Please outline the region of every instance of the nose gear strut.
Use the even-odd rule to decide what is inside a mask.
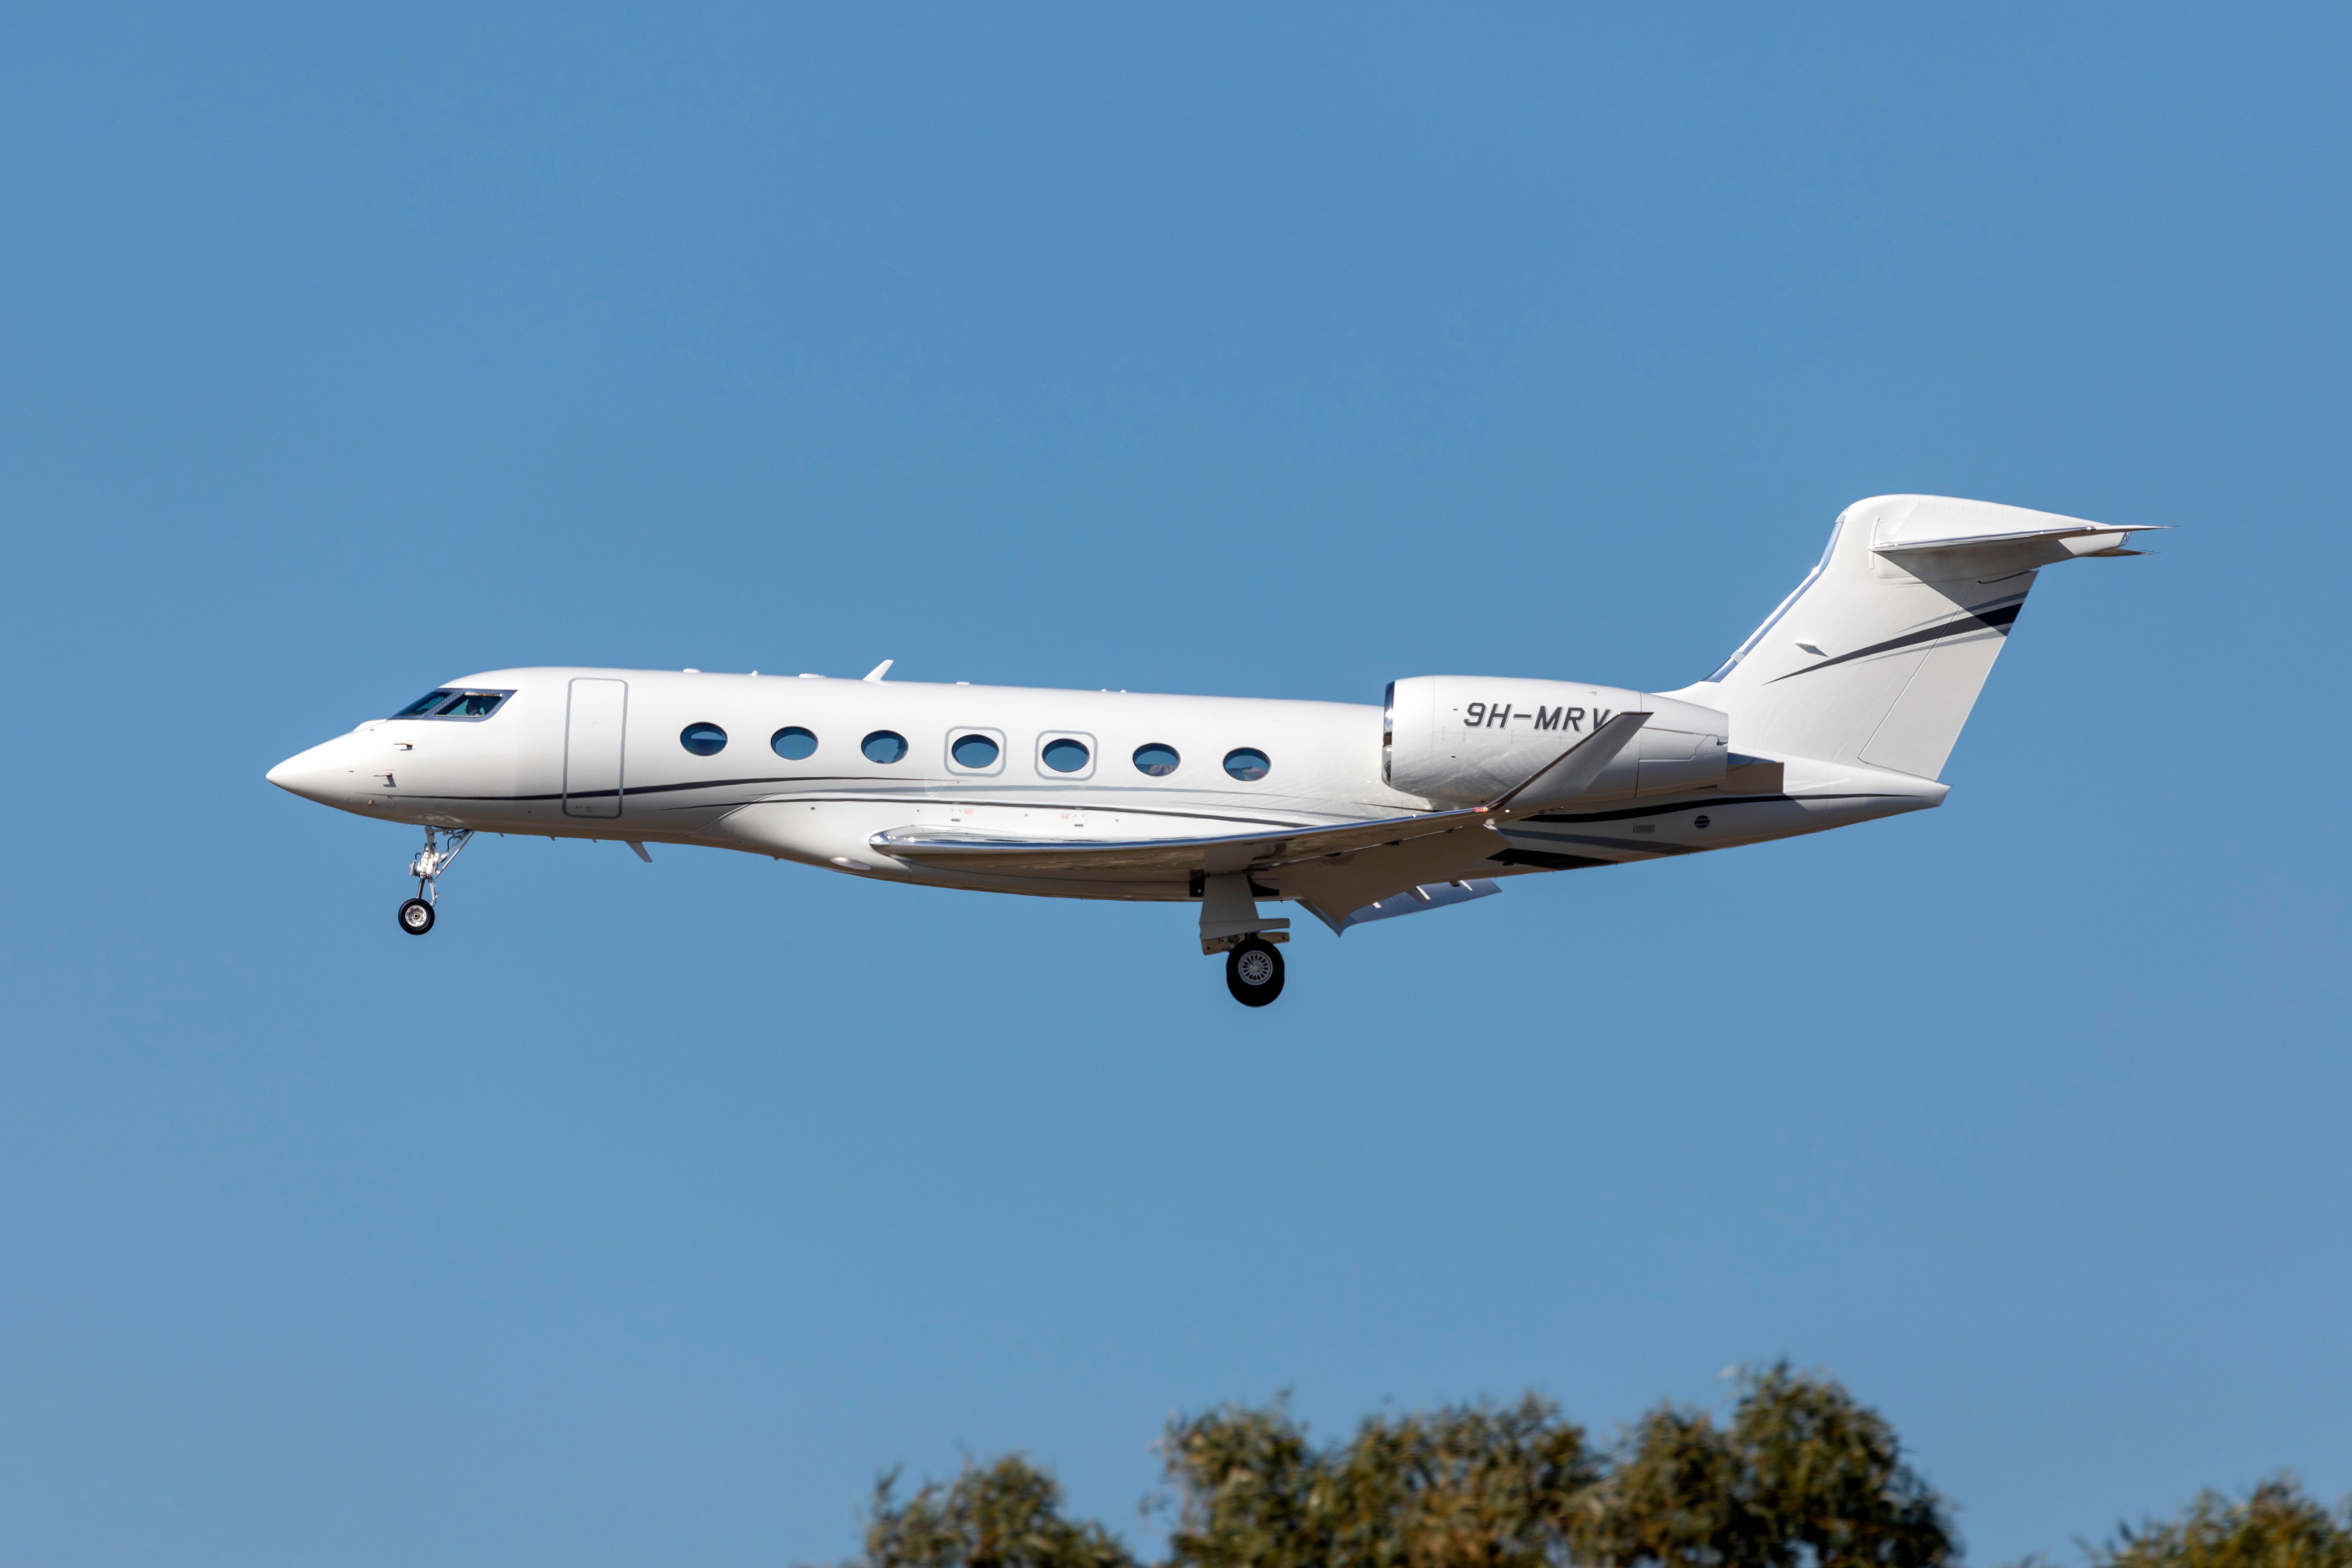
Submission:
[[[435,922],[435,904],[437,900],[437,878],[457,857],[475,832],[470,829],[449,829],[444,849],[436,841],[436,829],[426,826],[425,845],[413,859],[407,873],[418,880],[418,895],[403,903],[397,915],[401,929],[412,935],[424,935],[431,930]]]

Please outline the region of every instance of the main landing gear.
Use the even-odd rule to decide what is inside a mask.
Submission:
[[[1278,947],[1253,936],[1227,949],[1226,983],[1233,997],[1246,1007],[1263,1007],[1274,1001],[1282,992],[1286,968]]]
[[[436,830],[428,826],[425,831],[425,842],[412,862],[407,874],[418,880],[418,895],[402,903],[397,915],[401,930],[412,935],[424,935],[433,928],[436,917],[435,905],[437,899],[437,877],[452,863],[474,834],[473,829],[449,829],[445,848],[436,841]]]
[[[1200,936],[1203,955],[1225,952],[1227,987],[1234,998],[1247,1007],[1264,1007],[1278,998],[1284,984],[1284,963],[1276,945],[1287,940],[1288,918],[1261,916],[1255,901],[1261,896],[1277,896],[1276,888],[1258,886],[1246,873],[1203,873],[1197,874],[1192,892],[1201,899]]]

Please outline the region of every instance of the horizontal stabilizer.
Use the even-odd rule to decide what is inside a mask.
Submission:
[[[1874,546],[1874,553],[1883,556],[1900,556],[1932,551],[1969,549],[2046,540],[2063,544],[2071,553],[2081,557],[2146,553],[2123,548],[2132,534],[2159,529],[2159,525],[2109,525],[2087,524],[2077,527],[2031,529],[2007,533],[1976,534],[1948,538],[1906,538]]]
[[[2112,525],[2026,508],[1947,497],[1917,497],[1890,508],[1877,519],[1869,544],[1872,554],[1893,561],[1919,560],[1948,551],[2027,550],[2032,565],[2051,564],[2069,558],[2141,553],[2126,549],[2137,533],[2159,530],[2158,525]]]

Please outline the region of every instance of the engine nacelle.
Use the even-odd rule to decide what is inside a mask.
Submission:
[[[1576,803],[1680,792],[1715,786],[1725,779],[1730,727],[1727,714],[1695,704],[1629,690],[1529,679],[1429,675],[1394,682],[1388,687],[1381,774],[1391,788],[1451,808],[1485,803],[1516,787],[1617,713],[1643,711],[1653,716]]]

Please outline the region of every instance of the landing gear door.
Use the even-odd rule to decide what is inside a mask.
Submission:
[[[627,685],[624,680],[576,677],[570,684],[566,730],[563,784],[565,815],[576,817],[617,818],[622,812],[623,763]]]

